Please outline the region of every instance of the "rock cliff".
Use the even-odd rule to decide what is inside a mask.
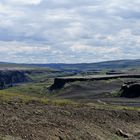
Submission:
[[[140,97],[140,83],[135,82],[137,83],[133,82],[128,82],[130,83],[126,83],[122,86],[121,91],[121,97],[132,98]]]
[[[18,83],[21,83],[29,81],[29,79],[26,75],[26,72],[25,71],[15,70],[0,70],[0,89],[4,89],[5,88],[10,87]]]

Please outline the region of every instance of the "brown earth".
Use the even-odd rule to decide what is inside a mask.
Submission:
[[[17,102],[4,103],[0,102],[0,135],[3,140],[61,140],[119,140],[123,139],[136,140],[140,140],[140,112],[135,110],[134,111],[128,110],[117,110],[101,109],[97,109],[92,106],[83,105],[79,106],[68,105],[62,106],[46,105],[39,103],[34,102],[28,103],[15,103]]]

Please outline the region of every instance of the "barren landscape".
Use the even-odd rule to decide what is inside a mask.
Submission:
[[[130,140],[140,140],[140,92],[138,87],[140,82],[139,75],[140,73],[139,68],[127,69],[120,69],[115,71],[115,72],[109,69],[104,69],[95,73],[90,70],[90,74],[85,70],[81,72],[70,71],[58,69],[52,69],[51,67],[31,66],[19,66],[14,68],[10,66],[8,69],[1,66],[2,70],[0,72],[1,77],[0,104],[0,138],[3,140],[73,140],[121,140],[125,139]],[[132,86],[131,92],[126,91]]]
[[[140,116],[140,112],[136,110],[126,109],[119,109],[115,108],[111,109],[105,107],[99,106],[101,107],[96,107],[96,105],[79,105],[81,106],[73,105],[63,105],[55,104],[57,105],[50,104],[46,105],[35,102],[26,103],[26,104],[15,102],[8,103],[0,103],[0,113],[1,111],[0,118],[1,118],[0,123],[0,130],[1,136],[3,140],[20,140],[24,139],[27,140],[58,140],[89,140],[93,139],[98,140],[119,140],[123,139],[136,140],[140,139],[140,122],[139,120]]]
[[[0,0],[0,140],[140,140],[140,0]]]

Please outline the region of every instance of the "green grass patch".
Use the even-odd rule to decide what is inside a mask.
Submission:
[[[17,93],[10,92],[7,90],[1,90],[0,93],[0,101],[8,103],[9,102],[20,102],[25,103],[34,102],[43,104],[48,105],[63,106],[67,105],[78,106],[76,107],[81,106],[85,105],[82,103],[78,103],[70,100],[64,99],[53,99],[52,97],[52,99],[45,97],[38,97],[33,95],[21,94],[19,92]],[[84,104],[91,107],[93,107],[96,109],[115,110],[131,110],[140,111],[140,107],[131,107],[123,106],[113,105],[97,103],[86,103],[88,104]]]
[[[21,94],[30,95],[40,97],[45,96],[47,91],[48,86],[47,83],[28,83],[24,84],[10,88],[4,90],[0,90],[0,94],[4,92],[6,93],[10,93]]]
[[[43,97],[43,95],[39,96],[39,93],[34,94],[34,93],[32,94],[28,92],[30,92],[26,86],[26,91],[25,88],[17,87],[19,88],[15,87],[13,88],[12,88],[4,90],[0,90],[0,101],[7,103],[11,102],[15,102],[16,104],[16,102],[27,103],[31,102],[44,104],[47,105],[51,104],[52,105],[60,106],[69,105],[73,105],[78,106],[78,103],[76,103],[70,100],[62,99],[51,99],[44,95]],[[31,91],[32,92],[36,89],[32,90]],[[38,88],[37,89],[38,91]]]

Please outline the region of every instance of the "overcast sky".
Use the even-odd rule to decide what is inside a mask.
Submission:
[[[123,59],[140,59],[140,0],[0,0],[0,61],[18,62],[27,63],[68,63],[91,62],[96,62],[108,60]]]

